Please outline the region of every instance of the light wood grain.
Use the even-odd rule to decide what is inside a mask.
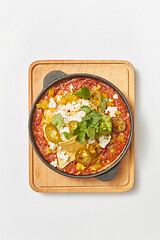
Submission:
[[[38,157],[34,151],[29,140],[29,182],[31,187],[34,191],[41,192],[121,192],[130,190],[134,184],[134,138],[131,145],[126,155],[121,162],[119,172],[116,178],[111,181],[107,182],[103,182],[94,178],[86,179],[77,179],[66,177],[54,172],[45,165]],[[54,70],[59,70],[63,71],[68,74],[77,73],[85,73],[94,74],[102,77],[108,80],[117,86],[123,93],[127,99],[132,109],[134,116],[134,100],[135,96],[134,73],[134,69],[130,62],[125,61],[95,60],[45,60],[43,61],[37,61],[32,63],[29,68],[29,113],[33,103],[35,99],[42,89],[43,85],[43,80],[47,73]]]

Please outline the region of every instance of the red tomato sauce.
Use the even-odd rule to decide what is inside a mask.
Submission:
[[[114,94],[118,94],[118,99],[114,99],[114,106],[119,108],[118,109],[121,113],[121,117],[125,120],[126,124],[126,128],[123,134],[124,138],[122,142],[118,138],[121,134],[112,132],[111,135],[111,142],[104,148],[102,150],[99,155],[100,159],[101,168],[94,171],[90,169],[90,166],[86,167],[85,170],[76,170],[77,162],[73,161],[65,167],[60,170],[67,173],[78,175],[84,175],[94,173],[108,167],[113,164],[118,157],[123,151],[127,143],[130,133],[131,126],[130,123],[130,118],[129,113],[126,106],[124,102],[117,92],[112,88],[106,84],[90,78],[85,78],[79,77],[66,81],[62,82],[53,86],[54,90],[54,96],[61,91],[62,91],[64,95],[70,93],[70,85],[74,85],[74,91],[80,90],[79,89],[84,86],[88,86],[91,91],[94,87],[100,85],[101,87],[100,89],[101,93],[107,93],[108,98],[113,99]],[[49,146],[46,139],[45,140],[43,129],[41,124],[42,120],[42,116],[44,111],[45,110],[36,108],[34,116],[33,125],[33,132],[35,137],[36,143],[41,153],[47,162],[51,163],[53,161],[57,158],[57,154],[55,153],[46,154],[45,151],[46,146]],[[43,99],[48,99],[48,90],[42,98]],[[114,149],[114,151],[111,150]]]

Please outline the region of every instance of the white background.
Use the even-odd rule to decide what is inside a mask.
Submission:
[[[0,146],[1,151],[0,166],[0,240],[36,240],[53,239],[57,240],[64,239],[74,240],[89,239],[95,240],[100,239],[115,239],[132,240],[151,239],[156,240],[160,239],[160,159],[159,155],[160,147],[160,106],[159,102],[160,62],[160,6],[158,0],[98,0],[83,0],[79,1],[73,0],[60,1],[22,0],[0,0],[0,79],[1,83],[0,92],[0,135],[1,139]],[[128,60],[134,65],[136,77],[136,133],[135,186],[131,191],[125,193],[105,194],[48,194],[36,193],[29,187],[28,170],[28,132],[27,128],[28,114],[28,68],[31,62],[40,59],[109,59]]]

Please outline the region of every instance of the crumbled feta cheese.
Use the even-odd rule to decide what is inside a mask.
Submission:
[[[72,104],[68,103],[66,105],[62,105],[62,109],[67,112],[68,111],[73,111],[74,110],[74,106]]]
[[[59,150],[63,149],[61,148],[63,147],[59,146]]]
[[[51,166],[57,167],[57,158],[49,164],[53,165]]]
[[[108,111],[110,114],[108,114],[112,117],[115,117],[117,115],[115,114],[118,109],[118,107],[108,107],[105,112],[107,115]]]
[[[105,148],[110,141],[111,139],[111,135],[107,136],[103,136],[99,137],[99,145],[103,148]]]
[[[48,142],[50,146],[50,149],[53,150],[57,147],[57,145],[49,141]]]
[[[74,106],[74,111],[79,111],[81,106],[81,104],[80,103],[76,103]]]
[[[86,101],[87,100],[82,100],[82,106],[86,106],[91,107],[91,106],[90,102]]]
[[[67,120],[67,122],[74,121],[76,121],[81,122],[83,117],[87,114],[83,111],[78,111],[80,112],[76,112],[78,113],[73,116],[69,116]]]
[[[56,97],[57,103],[60,101],[62,96],[61,95],[57,95]]]
[[[110,102],[114,101],[113,100],[109,98],[108,101]]]
[[[62,140],[63,141],[67,140],[66,139],[63,133],[60,135],[60,136]]]
[[[113,97],[114,99],[118,99],[118,95],[116,94],[114,94]]]
[[[81,106],[81,104],[79,103],[75,104],[74,105],[72,101],[73,107],[72,106],[71,111],[79,111]]]
[[[59,132],[60,132],[60,134],[64,132],[68,132],[69,134],[70,130],[69,132],[69,127],[63,127],[65,128],[61,128]]]
[[[74,90],[74,86],[72,84],[69,86],[69,90],[72,91]]]
[[[60,135],[62,140],[65,141],[66,139],[63,133],[64,132],[68,132],[69,134],[70,130],[69,132],[69,127],[63,127],[65,128],[61,128],[59,131],[61,135]]]
[[[60,113],[64,119],[64,121],[66,124],[70,121],[78,121],[78,122],[82,121],[82,118],[87,114],[84,111],[80,110],[80,109],[82,105],[83,104],[79,102],[77,103],[73,101],[70,105],[70,103],[68,103],[65,105],[61,105],[59,104],[56,109],[55,114],[59,114]]]
[[[59,105],[57,109],[58,110],[65,111],[66,113],[70,111],[79,111],[81,106],[81,104],[79,103],[77,103],[73,101],[72,103],[68,103],[65,105]]]
[[[95,139],[93,138],[91,138],[88,140],[88,144],[91,144],[95,142]]]
[[[56,102],[52,99],[54,98],[50,98],[49,103],[49,108],[56,108]]]
[[[69,156],[64,152],[60,152],[62,153],[57,153],[57,157],[62,160],[64,161],[62,162],[66,162],[69,158]]]

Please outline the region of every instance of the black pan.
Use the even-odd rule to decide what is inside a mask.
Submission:
[[[133,115],[131,109],[127,100],[121,91],[109,81],[98,76],[97,76],[90,74],[67,74],[61,71],[52,71],[47,74],[44,79],[43,84],[43,88],[42,90],[34,102],[32,107],[31,110],[29,118],[29,134],[30,140],[35,151],[38,156],[43,163],[51,169],[56,172],[63,175],[68,177],[77,178],[81,179],[94,177],[102,181],[109,181],[116,177],[118,173],[119,169],[119,163],[125,155],[129,148],[130,147],[133,135]],[[123,151],[116,161],[111,166],[104,170],[100,172],[92,174],[86,175],[74,175],[67,173],[64,172],[52,166],[48,163],[47,163],[45,159],[40,152],[36,144],[36,142],[33,134],[32,123],[36,106],[36,105],[48,89],[52,87],[55,83],[59,83],[65,80],[69,80],[76,77],[91,78],[101,82],[105,83],[114,89],[121,97],[125,103],[129,113],[131,122],[131,129],[129,138],[124,150]]]

